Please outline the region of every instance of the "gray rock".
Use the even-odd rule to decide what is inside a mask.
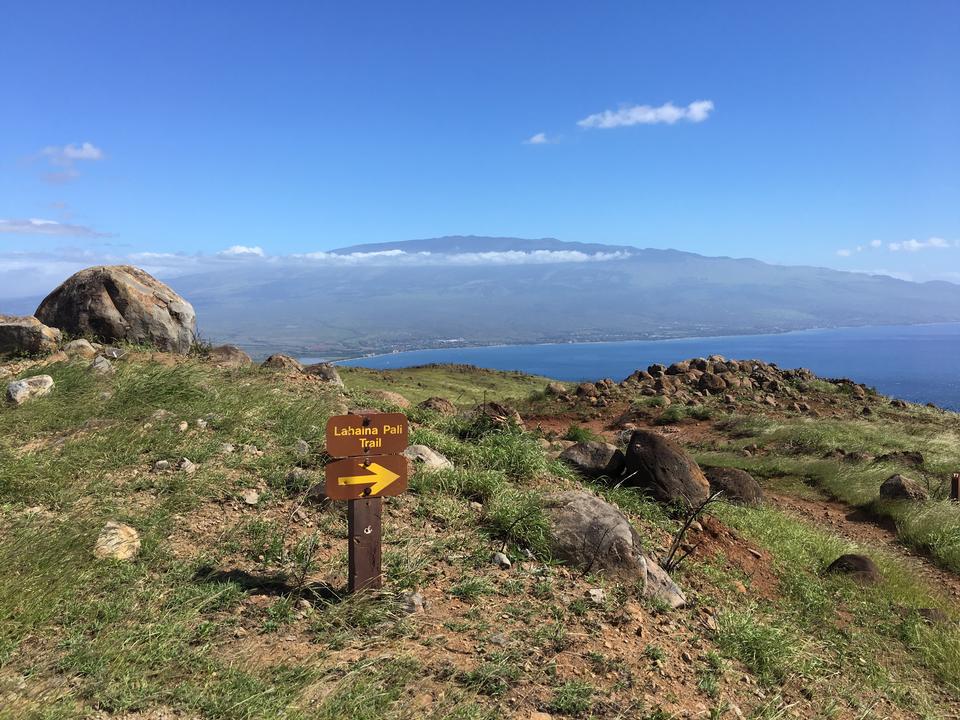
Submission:
[[[191,474],[195,473],[197,469],[197,465],[188,459],[189,458],[184,457],[178,462],[177,469],[187,474]]]
[[[297,456],[304,457],[310,454],[310,447],[308,443],[301,438],[297,440],[294,447],[294,451]]]
[[[916,481],[900,474],[894,474],[882,483],[880,487],[879,494],[882,499],[889,500],[901,500],[913,502],[922,502],[929,499],[929,494],[927,490]]]
[[[572,466],[581,474],[590,478],[606,477],[612,479],[617,479],[622,475],[625,464],[624,454],[614,445],[600,441],[585,441],[576,443],[562,452],[559,457]]]
[[[404,610],[407,614],[412,614],[424,611],[427,606],[427,602],[421,593],[417,591],[411,591],[404,594],[401,598],[403,604]]]
[[[46,395],[54,388],[54,382],[52,377],[48,375],[40,375],[11,382],[7,386],[6,397],[7,401],[15,405],[20,405],[32,399]]]
[[[640,537],[622,512],[600,498],[585,491],[568,491],[549,496],[546,500],[544,510],[550,523],[549,540],[552,556],[586,573],[598,572],[623,582],[638,583],[643,589],[644,596],[658,599],[672,607],[680,607],[687,602],[682,592],[652,558],[644,553]]]
[[[335,366],[330,363],[318,363],[303,367],[303,372],[309,375],[317,378],[325,382],[330,383],[338,387],[343,387],[343,383]]]
[[[747,505],[760,505],[763,501],[763,492],[758,482],[747,472],[738,468],[716,467],[708,467],[703,470],[708,480],[711,493],[723,492],[722,498],[733,503]]]
[[[625,484],[643,489],[648,492],[657,500],[670,503],[677,502],[696,505],[710,497],[710,484],[697,464],[682,448],[666,438],[646,430],[637,430],[632,434],[626,455],[626,475]]]
[[[89,366],[90,371],[96,374],[105,376],[114,374],[115,370],[111,362],[105,357],[98,355]]]
[[[99,559],[110,559],[122,561],[128,561],[134,559],[139,553],[141,545],[139,534],[134,528],[116,521],[108,521],[102,529],[96,541],[93,551],[94,556]]]
[[[839,557],[828,566],[826,572],[847,575],[857,582],[864,584],[874,584],[880,580],[881,576],[879,569],[870,557],[860,554],[844,554]]]
[[[61,339],[61,333],[59,329],[45,325],[34,316],[22,316],[0,315],[0,354],[27,355],[46,354],[56,351]]]
[[[196,320],[193,307],[171,289],[142,270],[132,266],[98,266],[83,270],[70,277],[43,300],[35,314],[40,321],[75,336],[93,336],[106,342],[125,341],[152,345],[162,350],[187,354],[196,336]]]
[[[220,453],[224,455],[232,454],[235,450],[235,446],[230,443],[222,443],[219,449]]]
[[[171,465],[169,461],[164,459],[162,459],[155,462],[153,466],[153,472],[162,472],[166,471],[170,469]]]
[[[501,647],[509,645],[509,637],[504,633],[501,632],[491,635],[489,639],[490,643]]]
[[[512,563],[508,557],[503,552],[495,552],[491,557],[491,563],[503,570],[511,569]]]
[[[436,470],[449,469],[454,467],[453,463],[443,455],[424,445],[411,445],[404,450],[403,455],[416,464],[420,465],[427,470]]]

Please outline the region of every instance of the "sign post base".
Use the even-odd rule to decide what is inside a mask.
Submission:
[[[348,532],[348,556],[349,560],[348,587],[350,593],[366,590],[376,590],[382,588],[381,544],[382,497],[349,500],[347,504]]]

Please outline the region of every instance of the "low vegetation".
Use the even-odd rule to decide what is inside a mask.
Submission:
[[[42,368],[55,379],[56,391],[0,415],[0,718],[157,717],[478,720],[546,713],[555,718],[792,717],[947,718],[960,707],[960,619],[945,594],[893,546],[865,544],[771,502],[755,508],[719,503],[687,536],[692,553],[673,575],[692,602],[678,611],[640,597],[633,586],[563,566],[550,557],[544,497],[553,490],[587,486],[624,510],[653,556],[664,554],[683,517],[633,488],[586,481],[555,458],[566,443],[597,439],[622,441],[612,421],[632,406],[653,426],[681,435],[703,464],[740,466],[755,475],[767,491],[814,502],[826,494],[896,522],[900,539],[952,569],[960,569],[959,517],[953,504],[939,500],[914,505],[879,503],[876,488],[892,472],[910,473],[941,497],[943,476],[957,464],[957,415],[919,408],[875,416],[810,419],[798,413],[732,410],[715,401],[694,408],[634,396],[604,408],[577,401],[566,407],[543,393],[544,379],[463,368],[430,367],[391,373],[345,369],[346,396],[326,384],[254,368],[221,370],[194,358],[165,362],[137,352],[108,377],[92,376],[82,363],[59,363]],[[414,472],[408,493],[386,501],[384,531],[384,591],[347,596],[343,508],[317,501],[313,490],[323,477],[325,419],[345,405],[385,407],[373,389],[397,391],[414,402],[439,394],[467,410],[478,401],[511,401],[526,411],[535,408],[538,428],[499,427],[465,412],[453,417],[411,408],[412,442],[426,445],[452,460],[453,469]],[[137,528],[142,546],[135,561],[96,560],[91,549],[109,519]],[[881,568],[882,581],[867,587],[824,570],[841,552],[867,552]],[[876,458],[899,450],[921,451],[922,467]],[[498,551],[512,561],[509,570],[490,562]],[[195,470],[176,469],[188,457]]]

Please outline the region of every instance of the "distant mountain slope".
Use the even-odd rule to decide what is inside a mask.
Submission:
[[[336,254],[401,251],[370,262],[352,256],[339,260],[279,262],[252,260],[229,270],[173,279],[171,285],[195,304],[202,333],[211,338],[235,342],[260,353],[281,348],[292,352],[347,355],[431,346],[452,341],[475,344],[624,339],[774,332],[815,327],[960,321],[960,286],[946,282],[912,283],[891,278],[808,267],[773,266],[756,260],[703,256],[687,252],[504,238],[461,237],[345,247]],[[591,256],[574,262],[562,261],[570,250]],[[515,251],[550,250],[518,260]],[[481,259],[463,253],[494,253]]]

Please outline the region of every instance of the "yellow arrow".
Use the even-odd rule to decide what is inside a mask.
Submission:
[[[368,495],[375,495],[381,492],[399,478],[400,476],[389,469],[376,463],[371,463],[367,468],[372,474],[368,475],[340,477],[337,481],[339,485],[373,484],[364,493]]]

